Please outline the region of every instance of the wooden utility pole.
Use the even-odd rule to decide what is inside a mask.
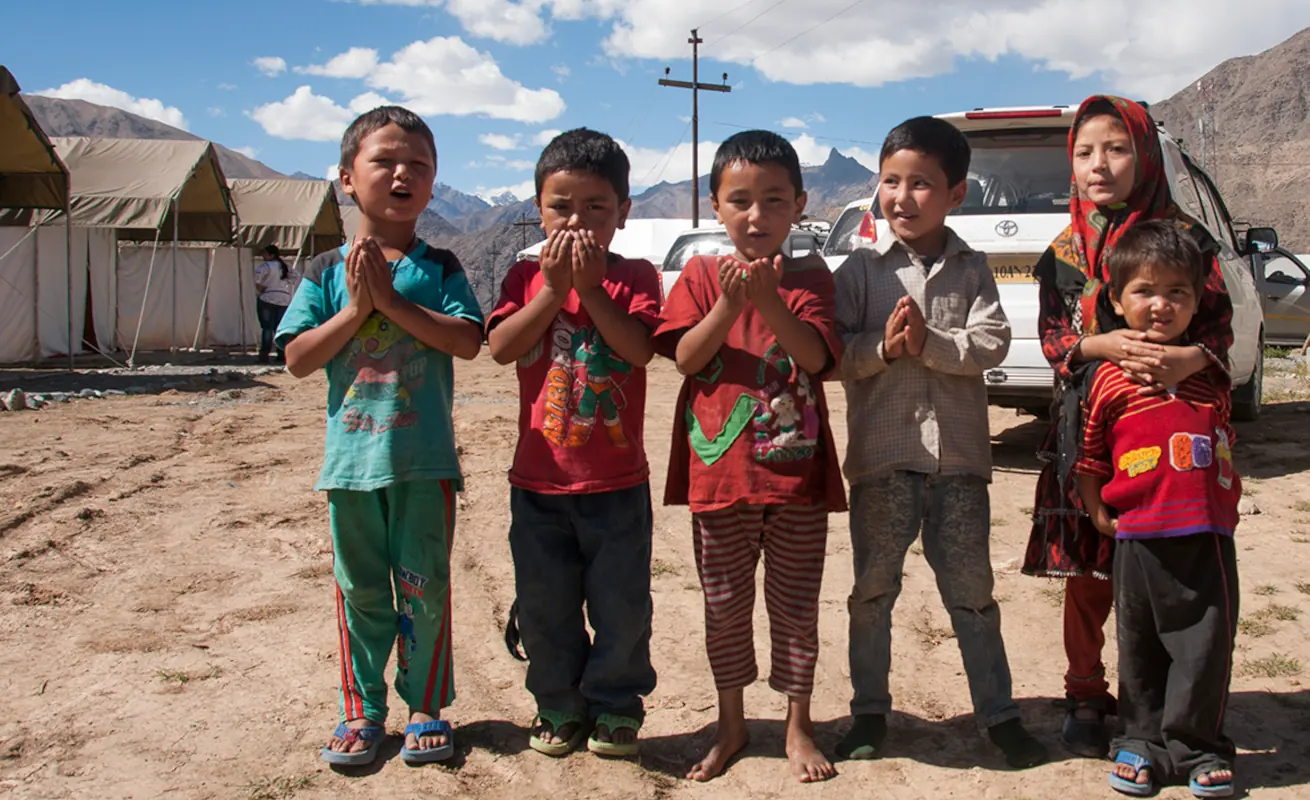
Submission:
[[[541,225],[541,219],[528,220],[525,212],[521,214],[520,221],[512,223],[513,226],[519,228],[522,234],[521,239],[521,246],[520,250],[526,249],[528,229],[534,227]]]
[[[698,156],[698,91],[703,90],[728,93],[732,88],[726,85],[727,73],[723,74],[723,85],[705,84],[698,82],[698,45],[704,41],[698,36],[697,29],[692,29],[689,41],[693,49],[693,73],[691,82],[679,81],[667,79],[671,69],[666,67],[665,78],[659,80],[659,85],[680,88],[690,89],[692,93],[692,211],[693,228],[699,228],[699,179]]]

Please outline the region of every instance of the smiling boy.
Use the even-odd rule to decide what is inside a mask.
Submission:
[[[875,758],[884,744],[890,710],[891,614],[900,589],[906,551],[920,534],[961,651],[976,717],[1013,768],[1031,767],[1047,759],[1047,750],[1021,726],[1002,637],[989,554],[991,458],[984,372],[1000,364],[1009,350],[1010,330],[986,256],[970,247],[944,224],[949,213],[964,201],[970,157],[968,140],[947,121],[920,116],[892,129],[881,150],[877,201],[893,235],[851,255],[836,272],[836,320],[846,350],[841,372],[847,396],[849,443],[844,469],[851,486],[850,524],[856,581],[849,600],[853,725],[837,748],[844,758]]]

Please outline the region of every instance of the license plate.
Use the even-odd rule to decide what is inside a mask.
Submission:
[[[988,255],[988,261],[996,283],[1032,283],[1036,280],[1033,274],[1033,268],[1036,260],[1034,256],[1011,255]]]

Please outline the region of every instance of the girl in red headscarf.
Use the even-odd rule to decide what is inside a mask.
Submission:
[[[1135,101],[1095,95],[1082,103],[1069,134],[1069,153],[1073,168],[1071,223],[1050,246],[1036,266],[1040,298],[1039,330],[1045,354],[1057,376],[1051,427],[1040,455],[1044,463],[1037,486],[1033,526],[1023,569],[1027,575],[1066,578],[1063,628],[1068,667],[1065,679],[1069,706],[1061,736],[1070,751],[1092,757],[1107,757],[1109,743],[1103,716],[1115,712],[1101,657],[1113,593],[1109,579],[1115,539],[1100,535],[1081,506],[1072,469],[1082,435],[1082,399],[1099,362],[1111,360],[1143,386],[1142,392],[1159,391],[1200,370],[1211,369],[1226,382],[1232,306],[1216,259],[1217,245],[1209,234],[1179,211],[1171,197],[1156,126],[1146,109]],[[1166,346],[1152,340],[1152,333],[1127,330],[1110,306],[1103,257],[1129,227],[1148,219],[1174,218],[1185,223],[1212,263],[1210,277],[1187,335],[1187,346]]]

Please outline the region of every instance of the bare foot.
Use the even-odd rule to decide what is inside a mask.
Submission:
[[[786,742],[786,751],[793,775],[802,783],[817,782],[828,780],[836,775],[836,771],[831,763],[816,746],[813,737],[813,727],[809,711],[810,697],[789,697]]]
[[[612,733],[606,725],[598,724],[593,735],[597,741],[621,745],[629,745],[638,741],[638,731],[628,727],[617,727]],[[566,731],[568,726],[565,726]]]
[[[552,723],[539,716],[535,721],[531,734],[543,743],[549,745],[565,744],[572,740],[583,723],[579,721],[564,722],[557,730]]]
[[[1212,786],[1231,783],[1234,775],[1230,769],[1222,768],[1211,769],[1198,775],[1196,779],[1197,783],[1203,786]]]
[[[331,752],[360,752],[368,749],[370,742],[360,739],[350,742],[336,736],[331,736],[326,746]],[[381,724],[363,718],[345,722],[348,729],[356,730],[371,726],[380,726]]]
[[[749,742],[749,734],[745,726],[743,689],[719,691],[719,717],[715,743],[703,759],[689,770],[686,778],[700,782],[706,782],[720,775],[734,756],[742,750]]]
[[[443,734],[434,733],[420,737],[413,734],[406,735],[405,746],[409,751],[418,751],[444,747],[447,743],[447,737]],[[440,716],[435,716],[419,711],[411,710],[409,724],[429,722],[436,720]]]
[[[1113,773],[1118,777],[1124,780],[1133,782],[1140,785],[1147,785],[1150,781],[1150,765],[1143,765],[1139,770],[1130,764],[1116,762],[1113,766]]]

